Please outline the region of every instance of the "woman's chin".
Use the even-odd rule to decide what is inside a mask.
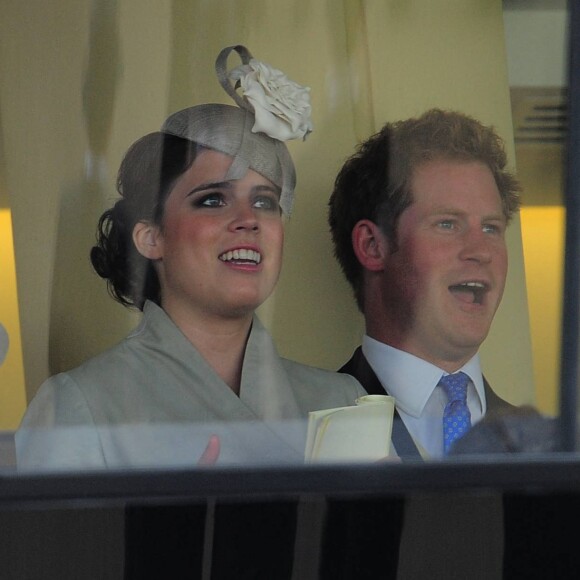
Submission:
[[[222,312],[225,317],[230,318],[238,318],[250,316],[264,303],[267,297],[259,296],[246,296],[242,297],[239,297],[235,300],[233,300],[226,305],[224,305]]]
[[[239,286],[234,294],[230,296],[229,305],[232,311],[237,312],[241,312],[245,314],[252,313],[262,305],[273,293],[274,287],[266,289],[264,287],[256,288],[246,288]]]
[[[222,310],[220,314],[225,319],[240,319],[252,317],[256,309],[257,308],[250,305],[243,305],[239,304],[241,305],[233,306],[233,305],[229,308]]]

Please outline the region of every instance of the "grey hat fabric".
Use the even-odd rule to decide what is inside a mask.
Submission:
[[[203,146],[231,156],[234,160],[227,174],[226,179],[241,179],[250,168],[265,177],[281,189],[280,205],[284,214],[289,216],[291,212],[296,181],[295,167],[288,150],[285,144],[262,133],[253,133],[252,128],[255,121],[253,113],[247,109],[221,104],[203,104],[178,111],[167,118],[161,129],[162,132],[184,138]]]

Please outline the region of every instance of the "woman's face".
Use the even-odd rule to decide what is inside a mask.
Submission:
[[[225,176],[233,158],[215,151],[204,150],[196,158],[193,164],[178,180],[166,201],[161,226],[152,227],[144,239],[152,251],[147,257],[154,259],[161,286],[161,300],[163,308],[175,315],[196,311],[203,316],[212,315],[235,317],[250,314],[272,293],[280,273],[283,243],[283,226],[279,203],[279,190],[268,180],[251,169],[240,180],[226,180]]]

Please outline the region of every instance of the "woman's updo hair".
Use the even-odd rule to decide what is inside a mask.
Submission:
[[[132,236],[134,227],[140,220],[160,225],[163,217],[165,202],[178,178],[189,169],[202,147],[192,141],[164,133],[156,132],[142,137],[129,148],[121,164],[117,178],[117,189],[122,197],[113,207],[102,214],[97,227],[97,243],[91,250],[90,257],[93,267],[99,276],[107,280],[108,289],[113,298],[124,305],[142,310],[146,299],[160,304],[160,284],[152,262],[139,253],[133,242]]]

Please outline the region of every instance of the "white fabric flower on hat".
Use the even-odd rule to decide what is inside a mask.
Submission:
[[[252,129],[254,133],[262,132],[275,139],[285,141],[298,138],[305,139],[312,130],[310,95],[310,88],[302,86],[287,78],[285,74],[267,64],[252,58],[248,64],[237,67],[231,71],[230,77],[234,82],[239,81],[243,96],[254,107],[255,123]]]

